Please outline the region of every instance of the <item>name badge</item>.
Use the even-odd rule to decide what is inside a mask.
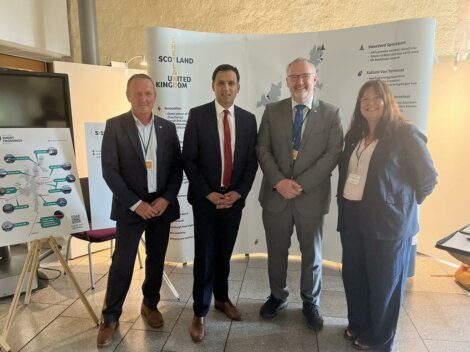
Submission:
[[[352,173],[350,173],[348,177],[346,182],[353,185],[358,185],[360,181],[361,177],[361,175]]]
[[[294,149],[292,151],[292,156],[293,160],[297,160],[296,159],[298,155],[298,151]]]
[[[153,170],[153,161],[151,160],[145,160],[145,163],[146,169],[150,171]]]

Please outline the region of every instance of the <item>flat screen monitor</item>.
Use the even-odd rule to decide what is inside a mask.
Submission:
[[[0,127],[29,128],[62,128],[67,127],[72,128],[71,117],[71,109],[69,91],[68,77],[66,74],[27,72],[23,71],[4,69],[0,69]]]

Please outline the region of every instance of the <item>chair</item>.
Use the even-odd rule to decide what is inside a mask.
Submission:
[[[80,182],[89,225],[91,230],[71,234],[68,240],[66,254],[66,261],[69,261],[71,239],[75,238],[89,242],[88,243],[88,254],[90,275],[91,289],[94,289],[94,283],[93,262],[91,248],[92,243],[99,243],[107,241],[111,241],[110,246],[110,256],[112,256],[113,250],[113,241],[116,236],[116,228],[101,229],[97,230],[92,230],[91,216],[89,194],[88,178],[80,178]],[[141,257],[139,251],[137,251],[140,268],[143,268]]]

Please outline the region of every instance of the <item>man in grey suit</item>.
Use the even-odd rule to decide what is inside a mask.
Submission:
[[[267,301],[260,309],[260,315],[266,318],[274,317],[282,309],[286,308],[289,293],[286,282],[289,250],[294,225],[302,254],[300,289],[303,302],[303,312],[309,327],[317,331],[323,328],[323,320],[319,312],[319,299],[321,288],[322,257],[321,253],[323,217],[329,210],[331,188],[330,183],[331,172],[335,168],[343,143],[343,137],[338,108],[320,100],[314,94],[314,89],[317,79],[315,66],[305,58],[297,58],[288,65],[286,82],[291,94],[291,98],[267,105],[264,113],[259,131],[257,149],[259,163],[263,172],[263,178],[259,198],[263,211],[262,217],[265,230],[268,253],[268,270],[271,293]]]

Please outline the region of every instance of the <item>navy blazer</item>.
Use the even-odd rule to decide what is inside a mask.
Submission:
[[[207,195],[215,191],[219,191],[221,186],[222,164],[215,100],[207,104],[190,109],[184,137],[182,156],[184,170],[189,181],[188,196],[188,203],[192,203],[205,200]],[[239,202],[243,205],[250,190],[255,177],[258,165],[255,148],[257,128],[255,116],[247,111],[235,106],[234,110],[235,120],[235,145],[233,165],[229,191],[233,190],[239,193],[242,198]]]
[[[358,220],[365,233],[377,239],[386,240],[397,240],[415,235],[419,231],[417,208],[432,191],[437,183],[437,174],[426,146],[426,137],[413,124],[403,123],[398,127],[394,136],[379,141],[371,157],[362,201],[360,204],[362,217]],[[338,204],[338,231],[342,230],[343,207],[342,207],[344,186],[346,181],[349,161],[358,141],[351,141],[346,135],[346,145],[339,159]]]
[[[145,221],[139,215],[128,209],[140,200],[150,202],[148,191],[147,174],[144,158],[136,124],[131,111],[120,115],[107,120],[102,143],[102,152],[101,156],[103,177],[113,194],[111,219],[124,221],[130,223]],[[161,218],[168,222],[174,221],[180,217],[180,210],[177,197],[182,181],[182,170],[180,145],[177,135],[175,125],[171,122],[154,115],[154,125],[157,142],[157,197],[163,197],[170,203]]]

